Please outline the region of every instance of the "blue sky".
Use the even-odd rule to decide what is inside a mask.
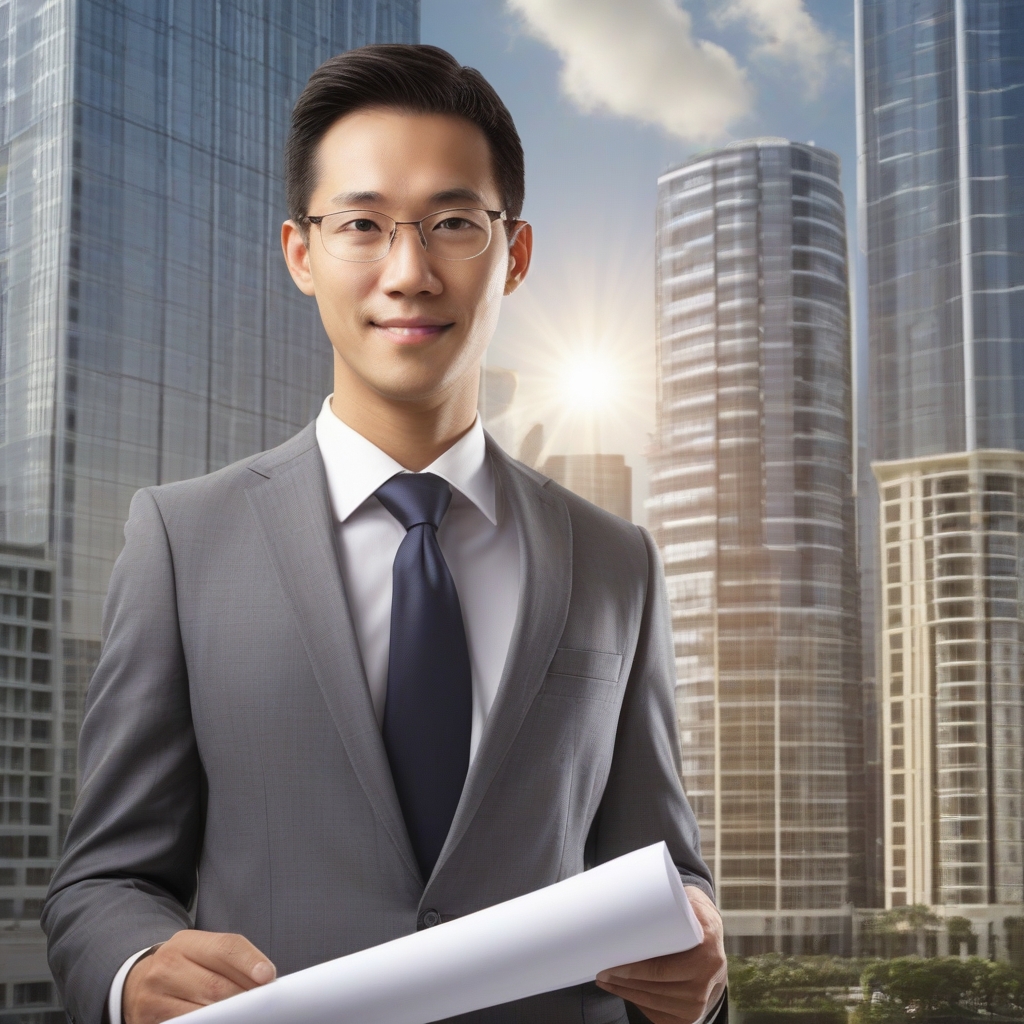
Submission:
[[[524,213],[536,233],[535,259],[527,284],[508,300],[487,361],[519,370],[522,428],[539,419],[547,426],[550,452],[586,450],[595,440],[591,417],[567,411],[556,383],[559,366],[591,351],[603,352],[616,368],[617,397],[598,421],[601,451],[623,453],[634,468],[634,518],[641,522],[640,503],[647,492],[643,449],[653,425],[654,227],[657,176],[692,154],[737,139],[769,134],[814,143],[840,154],[850,230],[856,201],[852,0],[423,0],[421,38],[482,71],[509,106],[523,140],[527,164],[527,197]]]

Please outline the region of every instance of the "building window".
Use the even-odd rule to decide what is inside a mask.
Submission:
[[[51,809],[49,803],[30,803],[29,825],[49,825],[51,822]]]
[[[24,857],[24,836],[0,836],[0,858],[9,859],[21,858]]]
[[[30,750],[30,770],[34,772],[44,772],[48,773],[52,771],[52,752],[48,749],[41,749],[35,748]]]
[[[13,1006],[23,1006],[45,1004],[51,1002],[51,983],[45,981],[16,984],[13,987]]]

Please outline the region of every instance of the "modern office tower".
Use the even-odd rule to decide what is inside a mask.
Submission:
[[[608,511],[627,520],[632,520],[632,472],[622,455],[604,454],[573,454],[552,456],[546,459],[541,470],[544,474],[578,495]]]
[[[1024,896],[1024,735],[1022,731],[1023,519],[1024,368],[1024,8],[1013,0],[859,0],[856,6],[861,220],[865,224],[869,290],[872,456],[880,490],[883,751],[885,762],[885,881],[887,906],[930,903],[943,914],[969,917],[991,952],[999,952],[1004,919],[1021,915]]]
[[[32,644],[37,630],[49,631],[49,651],[0,650],[0,693],[6,693],[5,815],[0,825],[0,880],[14,878],[13,888],[0,887],[0,913],[31,920],[45,891],[40,874],[57,853],[75,791],[75,734],[84,688],[98,657],[102,601],[134,490],[204,473],[281,441],[310,421],[331,385],[330,349],[313,302],[294,289],[283,264],[277,236],[285,213],[281,158],[291,107],[313,69],[331,54],[370,41],[418,41],[419,0],[259,0],[241,5],[218,0],[13,0],[0,6],[0,587],[3,604],[0,634]],[[50,602],[45,628],[21,613],[7,617],[8,600],[17,608]],[[17,677],[18,666],[49,666],[49,678]],[[50,778],[32,773],[36,753],[53,767]],[[46,803],[32,787],[49,792],[48,821],[32,820]],[[31,853],[45,839],[46,857]],[[49,592],[37,585],[49,572]]]
[[[665,566],[675,642],[683,780],[701,827],[703,850],[714,871],[730,952],[849,952],[853,905],[862,899],[864,861],[862,695],[852,480],[851,378],[845,218],[837,156],[812,146],[766,137],[692,158],[659,178],[657,253],[658,404],[647,511]]]

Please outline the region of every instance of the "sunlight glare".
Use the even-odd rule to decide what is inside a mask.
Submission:
[[[569,360],[563,368],[561,376],[561,389],[568,406],[578,410],[599,411],[607,406],[615,397],[615,375],[610,360],[594,353],[588,353]]]

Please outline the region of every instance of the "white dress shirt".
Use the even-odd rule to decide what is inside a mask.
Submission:
[[[468,433],[423,470],[439,476],[452,486],[452,501],[438,531],[438,541],[459,595],[471,666],[473,702],[470,760],[475,756],[485,722],[498,689],[516,617],[520,588],[518,534],[495,482],[479,415]],[[316,435],[324,465],[339,551],[342,577],[378,726],[383,724],[389,654],[393,561],[406,531],[373,494],[389,478],[406,469],[333,414],[329,395],[316,420]],[[122,1024],[121,1004],[124,982],[131,968],[150,947],[135,954],[124,963],[112,982],[108,1003],[110,1024]]]
[[[452,501],[438,531],[438,541],[459,595],[472,673],[473,709],[470,757],[475,756],[485,720],[497,692],[515,621],[519,594],[519,551],[516,527],[500,499],[486,449],[483,430],[478,416],[469,432],[424,470],[445,479],[452,487]],[[325,467],[340,555],[342,576],[378,725],[383,724],[389,654],[393,561],[406,531],[373,494],[395,474],[405,472],[402,466],[333,414],[328,397],[316,421],[316,435]]]

